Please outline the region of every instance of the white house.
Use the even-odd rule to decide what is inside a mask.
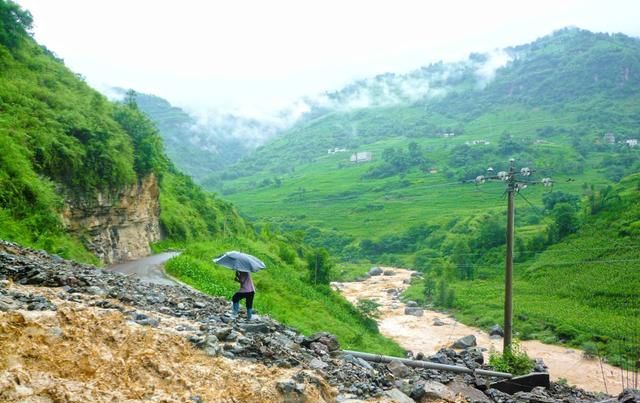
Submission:
[[[624,143],[630,147],[636,147],[638,144],[638,140],[636,139],[626,139]]]
[[[357,152],[352,154],[350,158],[350,161],[356,163],[367,162],[372,160],[372,153],[367,151],[363,152]]]
[[[334,147],[336,148],[332,148],[328,149],[328,154],[334,154],[340,152],[345,152],[349,151],[345,148],[344,148]]]

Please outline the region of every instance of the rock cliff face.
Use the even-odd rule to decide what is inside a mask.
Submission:
[[[67,200],[62,215],[63,222],[68,231],[77,235],[97,257],[107,264],[133,259],[150,254],[150,243],[157,241],[161,238],[159,219],[159,190],[158,181],[156,175],[152,174],[138,180],[137,184],[124,188],[116,195],[106,195],[100,192],[93,199]]]

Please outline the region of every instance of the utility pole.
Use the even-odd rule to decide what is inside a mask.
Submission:
[[[529,168],[521,168],[519,172],[515,170],[514,164],[516,160],[510,159],[509,171],[500,171],[494,176],[494,171],[491,167],[487,169],[488,176],[483,175],[476,177],[475,181],[476,185],[483,184],[487,180],[498,180],[506,183],[507,207],[506,246],[505,269],[505,292],[504,315],[504,325],[503,354],[511,351],[513,327],[513,253],[515,226],[515,196],[520,190],[524,189],[531,184],[542,184],[545,186],[552,186],[552,180],[549,178],[543,178],[540,182],[530,181],[526,179],[535,171]],[[524,177],[519,180],[518,176]]]
[[[507,199],[508,203],[507,216],[506,241],[505,287],[504,323],[503,353],[510,351],[512,342],[512,324],[513,316],[512,301],[513,295],[512,291],[513,277],[513,250],[515,215],[514,200],[516,188],[515,183],[513,161],[510,162],[509,179],[507,183]]]

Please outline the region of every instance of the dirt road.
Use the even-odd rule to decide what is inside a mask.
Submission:
[[[426,310],[421,318],[404,314],[405,305],[397,299],[393,298],[393,293],[387,292],[391,289],[402,290],[408,286],[403,281],[410,278],[411,271],[393,268],[394,276],[373,276],[362,282],[342,283],[334,283],[347,299],[354,303],[361,299],[373,299],[382,305],[380,309],[381,316],[378,322],[381,333],[399,343],[402,347],[415,353],[422,352],[428,356],[436,352],[441,348],[449,346],[460,337],[471,334],[475,336],[480,347],[502,351],[502,339],[492,339],[482,330],[464,325],[443,313]],[[600,361],[584,359],[581,351],[560,346],[543,344],[537,341],[523,341],[522,345],[531,358],[542,358],[548,367],[552,380],[563,378],[571,384],[589,391],[617,394],[622,390],[619,368],[604,364],[600,368]],[[436,317],[446,324],[442,326],[433,326]]]
[[[145,282],[163,285],[174,285],[177,283],[165,275],[161,265],[171,258],[179,254],[179,252],[165,252],[132,261],[119,264],[108,267],[107,269],[110,270],[134,276]]]

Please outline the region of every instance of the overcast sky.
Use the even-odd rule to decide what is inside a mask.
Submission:
[[[640,0],[589,0],[483,1],[327,0],[210,1],[200,0],[17,0],[33,14],[35,38],[65,60],[67,66],[86,77],[87,81],[96,87],[119,86],[162,96],[174,104],[194,110],[220,109],[226,111],[241,111],[247,114],[270,113],[285,106],[299,97],[338,88],[352,80],[391,71],[406,72],[431,62],[460,60],[473,51],[480,52],[528,42],[566,26],[574,26],[600,32],[620,32],[640,37]]]

